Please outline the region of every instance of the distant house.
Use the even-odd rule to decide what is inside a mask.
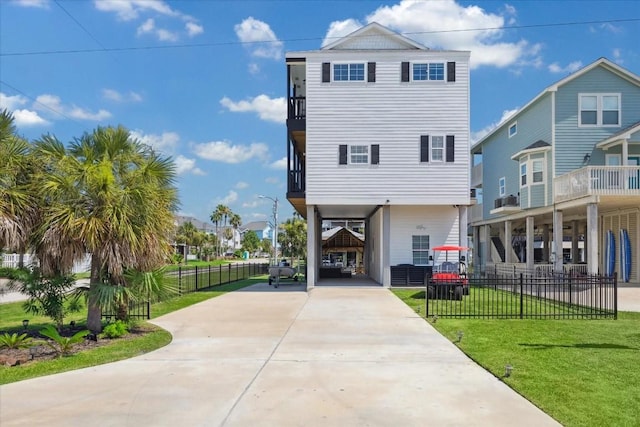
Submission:
[[[317,50],[287,52],[287,199],[307,222],[307,288],[315,287],[322,264],[322,220],[356,220],[364,223],[363,271],[368,277],[384,286],[391,286],[391,265],[408,264],[426,265],[434,247],[442,244],[467,245],[467,207],[470,203],[469,180],[469,52],[433,50],[376,23],[372,23]]]
[[[191,216],[187,216],[175,215],[174,220],[174,224],[178,227],[186,223],[191,222],[198,231],[204,232],[208,234],[215,234],[215,227],[212,223],[203,221]]]
[[[560,271],[564,269],[583,270],[593,273],[606,271],[605,237],[612,234],[616,240],[614,273],[622,274],[620,230],[626,230],[631,244],[631,280],[640,281],[640,153],[640,77],[606,59],[602,58],[548,87],[521,109],[471,148],[472,160],[471,185],[477,193],[482,192],[482,203],[472,207],[470,219],[474,244],[474,264],[481,269],[503,266]],[[534,249],[534,242],[540,242],[541,250]]]
[[[272,228],[267,221],[254,221],[243,225],[240,228],[241,233],[243,236],[245,232],[250,230],[255,232],[259,240],[268,239],[272,239],[273,237]]]

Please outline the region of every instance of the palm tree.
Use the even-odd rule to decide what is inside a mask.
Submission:
[[[194,237],[198,232],[195,226],[189,221],[187,221],[178,227],[177,231],[179,235],[184,237],[185,248],[184,259],[185,264],[187,264],[187,258],[189,253],[189,246],[193,244]]]
[[[222,220],[223,216],[222,212],[220,208],[224,206],[222,205],[218,205],[215,211],[213,211],[210,217],[210,218],[212,222],[215,226],[216,246],[216,257],[220,256],[219,255],[219,241],[220,241],[218,233],[218,227],[220,223]]]
[[[177,192],[174,186],[175,168],[171,159],[160,157],[148,147],[132,139],[128,130],[122,127],[99,128],[75,141],[66,149],[57,139],[47,136],[35,142],[35,152],[47,164],[35,181],[42,208],[42,222],[35,235],[36,251],[44,273],[68,272],[75,261],[87,252],[92,254],[88,308],[87,327],[93,331],[101,331],[101,309],[115,301],[121,310],[126,310],[126,303],[132,295],[126,285],[125,272],[132,270],[151,272],[165,262],[171,252],[169,239],[174,230],[173,213],[177,206]]]
[[[28,187],[28,181],[31,174],[33,159],[29,154],[29,143],[17,135],[13,116],[5,109],[0,112],[0,247],[15,250],[23,254],[26,248],[29,235],[34,219],[34,202]]]
[[[231,226],[232,226],[234,231],[233,240],[233,249],[235,253],[236,248],[235,231],[236,233],[238,229],[242,223],[242,219],[241,219],[240,215],[237,214],[232,212],[230,216],[230,220],[229,222]]]

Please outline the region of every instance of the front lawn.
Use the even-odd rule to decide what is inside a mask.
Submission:
[[[471,358],[564,425],[569,426],[635,426],[640,418],[640,406],[638,402],[640,391],[640,313],[620,312],[617,320],[502,320],[451,319],[439,318],[435,323],[429,318],[429,323],[451,341],[457,342],[459,330],[463,333],[461,341],[456,345]],[[419,290],[393,290],[394,293],[417,312],[424,316],[424,298],[413,298]],[[510,377],[505,377],[505,366],[510,364],[513,368]]]

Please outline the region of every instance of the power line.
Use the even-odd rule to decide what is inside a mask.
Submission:
[[[102,49],[78,49],[41,51],[0,53],[0,57],[45,55],[108,52],[141,51],[150,50],[162,50],[191,48],[214,47],[237,45],[250,45],[264,43],[275,43],[290,42],[313,41],[323,40],[322,38],[315,37],[311,38],[303,38],[279,40],[269,40],[246,42],[237,41],[184,44],[157,46],[124,47],[118,48],[107,48],[101,45]],[[527,25],[519,25],[499,27],[491,27],[467,29],[437,30],[417,32],[412,32],[400,33],[404,36],[434,34],[486,31],[560,27],[586,25],[626,23],[635,22],[640,22],[640,18],[628,18],[624,19],[618,19],[587,21],[576,21],[560,23],[535,24]],[[330,38],[339,40],[342,36]]]
[[[69,11],[62,6],[58,0],[54,0],[54,3],[71,19],[92,39],[104,50],[106,51],[108,49],[95,37],[94,37],[92,33],[88,31],[88,29],[81,24]]]

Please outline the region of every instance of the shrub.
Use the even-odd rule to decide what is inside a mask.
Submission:
[[[110,323],[105,326],[102,333],[102,337],[111,339],[116,338],[120,338],[128,333],[128,324],[120,320],[118,320],[113,323]]]
[[[70,352],[74,345],[83,341],[86,335],[90,334],[90,330],[83,330],[78,332],[71,337],[62,337],[53,325],[49,325],[41,330],[40,334],[52,340],[54,342],[48,341],[45,343],[56,352],[58,356],[66,355]]]
[[[11,334],[7,333],[0,334],[0,347],[6,347],[12,349],[22,348],[29,347],[33,338],[28,337],[26,333],[19,335],[16,333]]]

